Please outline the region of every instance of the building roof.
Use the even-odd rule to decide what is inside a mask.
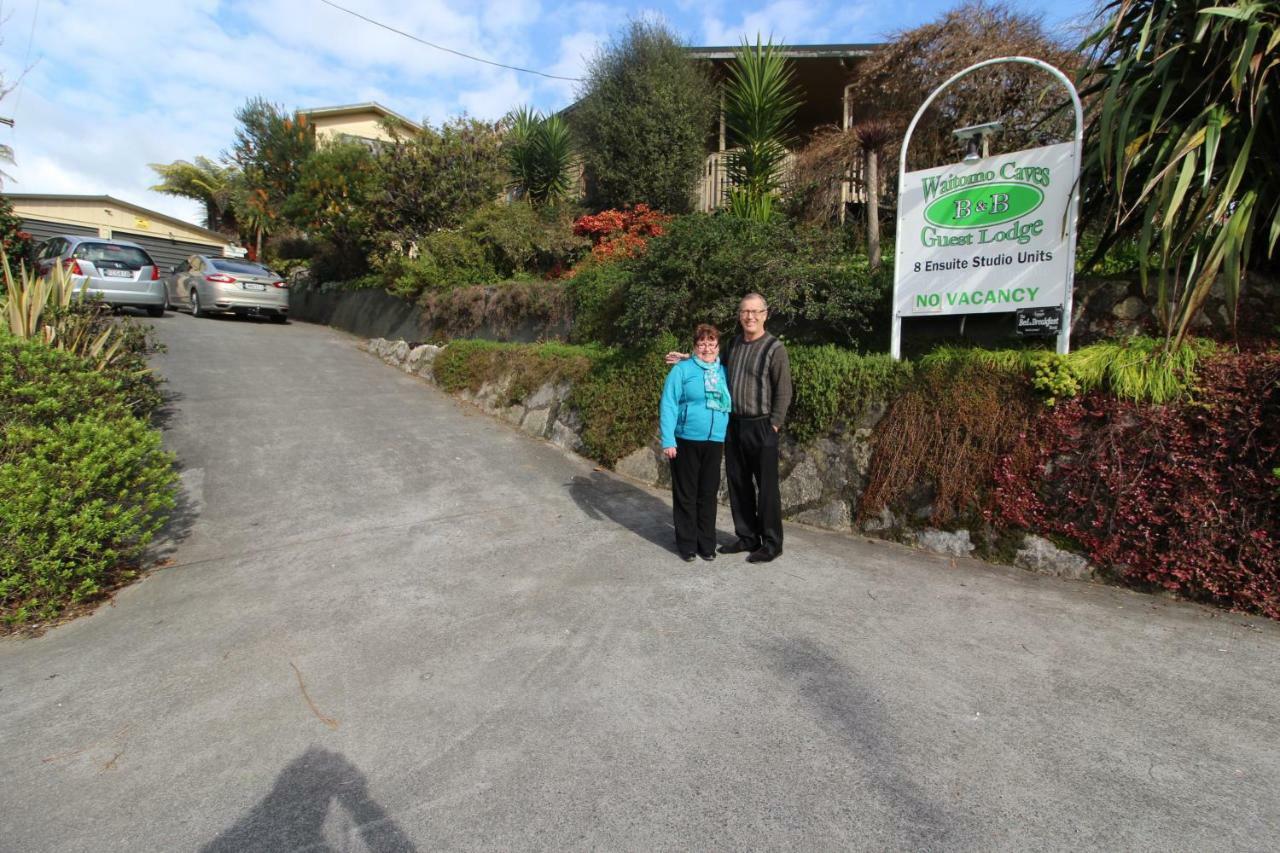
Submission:
[[[853,58],[867,56],[882,45],[878,43],[862,43],[857,44],[788,45],[784,44],[774,46],[784,57],[794,59],[829,58]],[[722,59],[732,59],[741,46],[712,46],[690,47],[685,50],[694,58],[711,60]]]
[[[205,235],[220,244],[227,244],[231,240],[227,235],[202,227],[176,217],[107,195],[51,194],[3,193],[6,197],[16,204],[22,202],[63,201],[112,205],[141,214],[150,219],[162,221]]]
[[[324,107],[297,110],[297,114],[315,117],[340,116],[373,112],[396,121],[417,130],[423,129],[419,124],[375,102]]]

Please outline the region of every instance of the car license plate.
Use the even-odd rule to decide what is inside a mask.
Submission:
[[[129,278],[133,278],[133,272],[128,270],[112,269],[106,269],[102,271],[104,275],[108,277]]]
[[[245,290],[254,291],[266,291],[266,285],[259,283],[245,282],[243,286]]]

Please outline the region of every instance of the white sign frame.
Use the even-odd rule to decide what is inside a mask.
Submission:
[[[1073,175],[1067,226],[1067,243],[1068,247],[1065,282],[1062,305],[1062,322],[1057,341],[1057,352],[1062,355],[1069,352],[1078,217],[1079,213],[1079,174],[1081,162],[1084,124],[1082,104],[1074,85],[1061,71],[1046,62],[1030,57],[1013,56],[992,59],[974,64],[954,75],[933,91],[916,112],[908,128],[901,148],[899,168],[899,199],[904,198],[906,174],[906,160],[911,139],[922,116],[939,94],[961,78],[981,68],[998,64],[1011,63],[1032,65],[1050,74],[1070,93],[1074,109],[1075,127],[1072,142]],[[892,306],[891,356],[896,360],[901,359],[901,328],[903,316],[899,308],[899,293],[905,269],[904,264],[904,212],[900,205],[895,242],[895,265]]]

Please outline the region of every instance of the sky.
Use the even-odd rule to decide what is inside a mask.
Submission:
[[[0,125],[0,143],[13,147],[16,164],[6,166],[5,192],[106,194],[196,223],[201,219],[197,203],[149,191],[156,178],[147,164],[219,155],[232,145],[237,107],[260,95],[288,110],[375,101],[409,118],[436,125],[462,113],[493,120],[522,104],[552,112],[573,102],[579,83],[497,68],[437,50],[378,27],[319,0],[0,0],[0,72],[9,91],[0,100],[0,116],[16,120],[12,129]],[[895,32],[930,22],[957,4],[956,0],[778,0],[767,2],[669,0],[654,3],[526,0],[332,0],[339,5],[430,42],[487,59],[567,78],[580,78],[590,58],[634,18],[661,18],[690,45],[734,45],[757,34],[791,45],[880,42]],[[1043,19],[1050,31],[1065,31],[1091,13],[1093,0],[1058,0]],[[1010,0],[1015,8],[1039,14],[1046,5],[1032,0]]]

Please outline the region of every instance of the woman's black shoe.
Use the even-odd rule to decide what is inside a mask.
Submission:
[[[683,561],[691,563],[695,560],[695,554],[685,554],[680,556]]]
[[[699,553],[697,556],[703,560],[708,562],[716,560],[716,555],[714,551],[710,553]]]

